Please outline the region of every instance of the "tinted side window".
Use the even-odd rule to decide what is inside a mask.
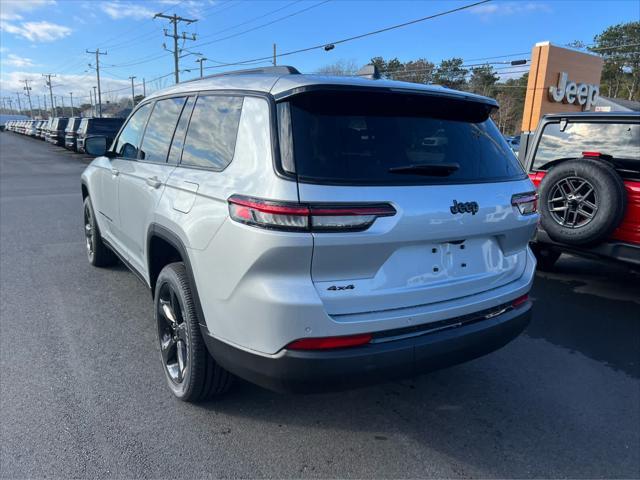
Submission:
[[[94,119],[88,123],[88,132],[93,134],[108,135],[115,135],[118,131],[122,125],[124,121],[123,119]]]
[[[533,165],[534,170],[544,169],[545,164],[554,160],[572,158],[582,158],[582,152],[590,151],[610,155],[618,159],[640,159],[640,125],[631,123],[597,123],[569,122],[563,131],[558,123],[550,123],[545,126],[537,148]]]
[[[183,150],[181,164],[222,170],[231,162],[233,158],[243,99],[242,97],[213,96],[202,96],[197,99],[190,122]]]
[[[138,149],[140,138],[150,112],[152,104],[146,104],[137,110],[129,120],[127,124],[121,133],[115,145],[115,152],[118,156],[128,158],[137,158]]]
[[[164,163],[166,162],[171,140],[181,111],[185,101],[185,97],[158,100],[155,104],[147,125],[138,155],[138,158],[146,161]]]
[[[195,101],[195,97],[189,97],[184,107],[174,135],[169,154],[168,162],[172,164],[176,164],[180,162],[185,137],[193,109],[193,105]]]
[[[87,119],[82,119],[78,128],[77,133],[85,133],[88,123],[89,120]]]

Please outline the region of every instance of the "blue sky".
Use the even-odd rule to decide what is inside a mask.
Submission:
[[[209,59],[204,65],[212,67],[215,61],[228,63],[269,56],[275,41],[280,53],[330,42],[455,8],[474,2],[453,0],[444,1],[260,0],[107,0],[2,0],[0,7],[0,87],[3,98],[22,90],[21,79],[30,79],[34,94],[42,95],[46,89],[41,73],[55,73],[54,94],[66,95],[73,90],[75,98],[86,96],[95,83],[95,71],[86,65],[95,61],[84,49],[108,51],[108,55],[101,57],[103,91],[120,90],[106,95],[112,99],[130,94],[129,75],[137,76],[135,83],[171,73],[173,68],[172,55],[161,48],[164,41],[170,47],[172,41],[163,37],[163,28],[169,27],[166,20],[152,19],[154,12],[174,13],[199,20],[191,25],[180,24],[180,31],[197,34],[198,40],[185,42],[184,47]],[[340,45],[330,52],[320,49],[279,59],[279,63],[292,64],[306,73],[340,60],[363,65],[373,56],[396,57],[405,60],[423,57],[435,62],[455,56],[477,64],[475,59],[528,52],[536,42],[548,40],[560,46],[577,39],[588,43],[607,26],[640,19],[639,0],[581,1],[576,0],[506,1],[494,0],[478,7]],[[185,79],[197,74],[196,55],[181,59],[181,69],[194,69],[181,75]],[[172,84],[172,76],[148,84],[149,90]],[[509,58],[529,58],[526,54]],[[222,69],[209,69],[210,74]]]

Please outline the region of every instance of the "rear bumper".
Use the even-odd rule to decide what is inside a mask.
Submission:
[[[412,376],[464,362],[491,352],[507,344],[525,329],[531,319],[531,301],[499,315],[444,330],[412,337],[380,343],[370,343],[365,346],[327,351],[296,351],[284,349],[272,356],[240,349],[219,340],[209,334],[204,327],[202,332],[209,351],[220,365],[234,374],[251,382],[275,391],[304,393],[343,390]]]
[[[638,267],[640,267],[640,245],[616,241],[605,242],[592,246],[573,246],[554,241],[549,236],[545,230],[539,228],[536,234],[535,243],[542,244],[554,250],[592,258],[600,258],[613,260]]]

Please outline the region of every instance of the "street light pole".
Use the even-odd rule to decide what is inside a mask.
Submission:
[[[18,101],[18,113],[19,115],[22,109],[20,99],[20,93],[18,92],[16,92],[17,97]]]
[[[94,116],[98,117],[102,115],[97,112],[99,112],[98,107],[98,99],[96,91],[97,87],[93,85],[93,89],[94,107],[95,112]]]
[[[129,79],[131,80],[131,84],[132,102],[132,108],[136,107],[135,106],[135,99],[134,82],[135,76],[130,76]]]
[[[73,92],[68,93],[70,94],[71,110],[71,116],[74,116],[73,96]]]

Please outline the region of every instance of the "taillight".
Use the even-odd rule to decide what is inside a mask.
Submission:
[[[347,336],[312,338],[307,338],[294,341],[287,345],[286,348],[290,350],[323,350],[352,347],[364,345],[370,342],[372,338],[372,334],[366,333],[368,334],[362,334]]]
[[[528,193],[517,194],[512,196],[511,202],[512,206],[517,207],[521,215],[528,215],[533,214],[537,212],[537,208],[538,194],[535,192],[526,192]]]
[[[512,301],[512,306],[513,308],[517,308],[521,306],[526,303],[529,299],[529,294],[525,294],[521,296]]]
[[[391,216],[395,215],[396,211],[390,204],[360,205],[330,205],[308,204],[277,202],[234,195],[228,199],[231,218],[238,222],[263,228],[290,231],[312,231],[316,232],[347,231],[363,231],[370,227],[378,217]]]

